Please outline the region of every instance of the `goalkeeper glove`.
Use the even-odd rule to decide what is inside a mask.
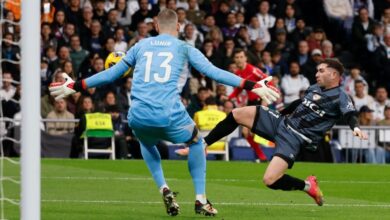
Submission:
[[[272,76],[268,76],[268,77],[257,82],[256,84],[251,91],[253,92],[263,99],[268,105],[280,98],[280,93],[278,89],[272,85]]]
[[[56,100],[62,99],[68,96],[77,92],[78,91],[74,88],[75,86],[75,81],[65,73],[62,73],[63,78],[64,76],[65,82],[58,82],[52,83],[49,85],[49,89],[50,93],[55,99]]]

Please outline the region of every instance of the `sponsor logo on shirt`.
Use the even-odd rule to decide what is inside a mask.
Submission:
[[[313,100],[316,101],[322,98],[321,97],[321,96],[317,94],[314,94],[313,96]]]
[[[320,109],[320,107],[315,103],[305,98],[304,97],[304,102],[303,100],[302,104],[310,109],[321,117],[323,117],[325,115],[325,111]]]

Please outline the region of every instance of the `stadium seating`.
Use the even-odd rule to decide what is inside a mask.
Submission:
[[[73,135],[73,134],[54,135],[50,135],[49,133],[41,131],[42,144],[41,153],[42,157],[55,158],[69,158],[70,153],[71,149],[71,143]]]
[[[231,160],[241,160],[254,161],[257,159],[255,154],[252,148],[250,148],[249,143],[247,143],[246,139],[242,138],[232,138],[230,141],[229,145],[230,147],[230,154]]]
[[[86,114],[86,118],[87,122],[86,124],[86,128],[81,137],[84,138],[84,158],[88,160],[89,153],[102,154],[109,154],[112,160],[115,160],[115,136],[111,120],[111,114],[95,113],[90,114]],[[104,149],[93,149],[88,146],[88,138],[111,138],[110,146]]]
[[[229,161],[229,144],[227,141],[226,137],[225,137],[213,144],[207,148],[208,158],[208,159],[212,159],[211,155],[221,155],[223,156],[223,160],[228,161]],[[208,130],[200,130],[200,134],[204,137],[206,137],[210,131]]]

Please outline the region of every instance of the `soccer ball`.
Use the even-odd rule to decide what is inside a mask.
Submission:
[[[105,61],[105,69],[107,69],[113,66],[119,62],[125,55],[125,53],[121,51],[114,51],[116,52],[111,52],[107,57]],[[124,77],[129,76],[132,72],[132,68],[128,68],[130,69],[122,76]]]
[[[105,61],[105,69],[107,69],[111,67],[120,61],[125,55],[125,53],[120,51],[115,51],[117,52],[111,52],[107,57]]]

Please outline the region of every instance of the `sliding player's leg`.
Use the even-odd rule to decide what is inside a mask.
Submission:
[[[319,206],[323,206],[323,195],[319,187],[315,176],[309,176],[305,181],[286,174],[284,173],[288,168],[288,164],[285,160],[278,156],[274,156],[266,170],[263,179],[264,184],[271,189],[278,190],[278,189],[288,191],[296,190],[300,190],[305,191],[308,195],[312,197]]]
[[[251,129],[254,123],[256,115],[256,106],[249,106],[240,108],[232,109],[234,110],[230,113],[229,113],[225,119],[218,123],[216,127],[204,138],[207,145],[209,146],[216,142],[217,141],[233,132],[239,125],[241,125]]]
[[[287,162],[283,159],[280,157],[275,155],[270,162],[263,177],[263,181],[266,186],[270,188],[275,190],[279,189],[287,191],[294,190],[303,190],[305,186],[305,182],[304,181],[291,176],[286,174],[285,173],[289,166]]]
[[[231,133],[240,125],[244,126],[251,129],[256,115],[256,106],[249,106],[240,108],[233,109],[232,113],[229,113],[225,119],[218,123],[216,127],[212,129],[208,135],[204,138],[206,145],[206,147],[211,145]],[[189,152],[188,147],[183,149],[179,149],[174,152],[180,156],[187,156]]]
[[[320,207],[323,203],[323,196],[321,191],[319,187],[315,176],[309,176],[305,181],[286,174],[285,175],[286,170],[292,168],[296,157],[300,151],[300,147],[305,143],[303,139],[298,136],[290,129],[286,125],[283,120],[278,128],[278,131],[275,137],[276,151],[273,158],[268,166],[264,175],[263,180],[264,184],[270,188],[276,190],[280,189],[281,190],[289,191],[294,190],[300,190],[304,191],[315,200],[315,201]]]

